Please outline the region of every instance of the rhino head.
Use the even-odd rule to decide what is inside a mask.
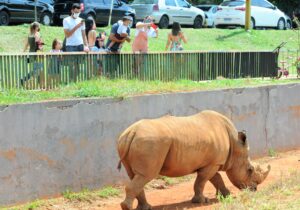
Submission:
[[[249,147],[248,147],[246,134],[243,132],[238,132],[238,141],[233,146],[231,161],[231,167],[226,171],[227,175],[230,180],[237,188],[241,189],[245,189],[247,188],[253,191],[257,191],[257,185],[262,183],[265,180],[269,173],[271,168],[269,164],[266,169],[262,169],[259,165],[254,165],[250,162],[249,153]]]

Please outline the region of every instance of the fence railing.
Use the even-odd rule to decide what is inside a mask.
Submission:
[[[289,70],[289,73],[292,75],[297,75],[297,61],[300,57],[300,50],[292,49],[284,49],[280,51],[280,54],[278,60],[278,65],[279,67],[283,67]]]
[[[4,54],[0,55],[0,89],[22,88],[31,89],[51,89],[63,84],[68,84],[73,82],[84,81],[101,75],[111,78],[120,78],[131,79],[136,78],[142,80],[157,80],[166,81],[183,79],[187,79],[196,81],[205,80],[212,80],[220,76],[227,78],[262,77],[275,77],[277,73],[276,55],[271,52],[264,51],[260,52],[197,52],[161,53],[135,54],[128,53],[120,54],[92,53],[64,53],[56,54],[50,53],[10,54]]]

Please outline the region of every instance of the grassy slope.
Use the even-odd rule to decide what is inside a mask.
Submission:
[[[231,196],[225,198],[221,198],[221,205],[214,209],[223,210],[237,210],[235,209],[244,210],[256,210],[284,210],[282,209],[291,210],[296,210],[300,209],[300,171],[291,171],[289,177],[282,177],[280,180],[257,192],[244,191],[235,198]]]
[[[110,80],[104,78],[95,80],[78,83],[62,87],[56,90],[46,91],[11,90],[0,92],[0,104],[10,104],[42,101],[46,100],[75,98],[98,97],[126,97],[140,94],[155,93],[161,93],[182,91],[205,90],[228,88],[232,88],[252,86],[281,84],[298,82],[295,80],[273,80],[251,79],[239,79],[233,80],[225,79],[206,82],[181,81],[167,82],[153,81],[123,80]]]
[[[298,48],[297,41],[297,32],[290,30],[286,31],[268,30],[255,30],[249,33],[244,31],[243,29],[226,30],[214,29],[203,29],[197,30],[189,28],[184,28],[183,30],[188,39],[188,44],[184,45],[186,50],[272,50],[279,44],[284,41],[288,41],[287,47],[293,49]],[[0,27],[0,32],[1,36],[0,43],[0,52],[21,52],[23,48],[25,39],[29,30],[27,25],[19,25],[17,26]],[[62,27],[46,27],[42,26],[41,30],[41,34],[46,44],[45,51],[50,51],[52,40],[55,38],[63,39],[64,36]],[[159,38],[155,39],[150,39],[150,51],[164,51],[166,42],[167,34],[171,30],[159,30]],[[131,46],[127,42],[124,46],[124,51],[131,51]],[[109,32],[108,28],[104,29],[98,29]],[[132,32],[132,37],[134,37],[134,29]]]

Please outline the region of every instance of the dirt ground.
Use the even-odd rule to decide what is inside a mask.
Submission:
[[[215,195],[215,190],[211,184],[207,183],[205,187],[204,193],[209,199],[210,197],[211,204],[207,205],[192,204],[190,201],[193,195],[193,184],[194,178],[189,181],[185,182],[159,190],[160,189],[152,189],[146,190],[146,195],[149,202],[153,207],[154,210],[183,210],[187,209],[196,210],[204,210],[217,208],[218,202]],[[259,185],[258,190],[265,187],[271,183],[279,179],[288,175],[293,170],[300,170],[300,150],[283,153],[279,153],[274,156],[276,157],[267,157],[254,160],[254,162],[271,165],[271,172],[263,184]],[[119,203],[124,199],[124,193],[120,197],[105,199],[94,200],[89,202],[70,202],[64,199],[60,199],[59,203],[54,203],[42,208],[42,209],[53,210],[73,210],[77,209],[84,210],[120,210]],[[228,179],[225,173],[221,173],[227,187],[228,187],[233,195],[240,193],[238,189],[234,187]]]

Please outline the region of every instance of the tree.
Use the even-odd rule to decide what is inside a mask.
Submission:
[[[271,2],[275,5],[281,10],[288,14],[288,15],[292,16],[293,12],[295,12],[300,9],[300,1],[298,0],[271,0]]]

